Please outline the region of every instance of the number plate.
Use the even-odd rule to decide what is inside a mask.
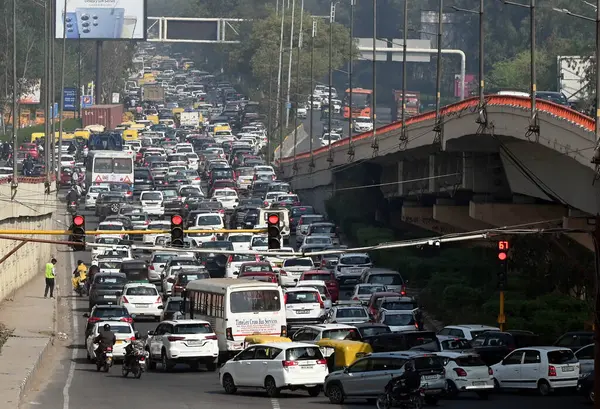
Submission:
[[[572,372],[574,371],[574,367],[568,366],[564,366],[561,368],[563,372]]]
[[[473,384],[473,386],[485,386],[486,384],[486,382],[476,381],[474,381]]]
[[[310,313],[310,310],[295,310],[295,313],[298,314],[306,314]]]
[[[104,298],[107,299],[115,299],[118,297],[115,295],[104,295]]]
[[[134,305],[138,308],[149,308],[149,304],[136,304]]]
[[[426,380],[433,380],[438,379],[438,375],[430,375],[422,377]]]
[[[117,339],[116,344],[121,344],[125,342],[122,340],[118,340]]]
[[[202,341],[198,340],[190,340],[185,343],[189,346],[198,346],[202,344]]]

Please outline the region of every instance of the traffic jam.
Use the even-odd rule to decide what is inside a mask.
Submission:
[[[139,378],[146,371],[172,372],[176,366],[186,366],[191,371],[214,372],[225,393],[234,394],[246,389],[261,389],[272,399],[284,391],[303,391],[313,398],[322,394],[332,405],[354,400],[365,400],[381,409],[397,406],[417,408],[466,393],[484,399],[501,390],[531,389],[544,397],[560,390],[577,390],[582,397],[593,401],[593,333],[567,333],[551,346],[538,346],[536,334],[476,324],[447,326],[437,332],[429,330],[424,313],[399,272],[374,266],[370,255],[347,248],[337,226],[296,195],[266,158],[267,130],[257,113],[260,106],[241,95],[232,84],[194,68],[192,63],[165,57],[145,59],[167,90],[164,102],[133,101],[134,120],[119,125],[115,130],[91,131],[90,142],[94,137],[110,143],[91,145],[85,159],[85,183],[73,182],[69,192],[80,190],[75,209],[71,207],[73,242],[87,234],[84,256],[88,274],[73,278],[74,291],[88,301],[84,339],[88,362],[104,372],[125,359],[128,345],[139,347],[135,368],[123,365],[123,376],[133,373]],[[97,340],[108,323],[117,340],[110,350],[99,351]],[[180,123],[184,112],[193,112],[194,123]],[[135,327],[154,321],[152,329],[140,334]],[[135,129],[135,138],[122,136]]]

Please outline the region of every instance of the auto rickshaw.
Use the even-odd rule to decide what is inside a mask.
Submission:
[[[373,352],[370,344],[359,341],[330,339],[323,339],[317,342],[317,344],[321,349],[324,355],[327,359],[329,372],[342,369],[349,366],[357,359],[365,356]]]
[[[270,335],[252,335],[250,336],[246,336],[244,340],[244,348],[245,348],[251,345],[270,343],[292,342],[290,338],[278,336]]]

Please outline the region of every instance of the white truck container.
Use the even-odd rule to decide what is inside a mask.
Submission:
[[[197,127],[199,124],[200,116],[199,112],[182,112],[180,115],[180,126],[192,126]]]

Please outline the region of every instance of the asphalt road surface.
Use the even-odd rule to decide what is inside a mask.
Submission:
[[[249,409],[329,409],[333,407],[322,394],[315,398],[308,397],[307,392],[284,392],[279,399],[269,399],[263,391],[242,391],[235,395],[226,395],[219,384],[217,372],[207,373],[201,366],[199,371],[193,371],[183,365],[177,366],[171,374],[158,371],[144,373],[141,379],[122,378],[119,363],[112,367],[109,373],[97,372],[94,364],[87,361],[83,335],[86,319],[82,316],[87,310],[88,303],[86,298],[72,297],[73,325],[70,344],[37,396],[29,396],[29,402],[22,406],[27,409],[115,409],[136,407],[147,409],[189,409],[193,408],[214,409],[237,409],[241,407]],[[453,400],[443,400],[437,405],[442,408],[455,409],[528,409],[542,406],[546,409],[563,409],[567,407],[587,407],[582,397],[565,394],[561,394],[544,398],[529,394],[494,394],[489,401],[479,401],[475,395],[467,394]],[[140,321],[135,324],[137,330],[143,335],[157,326],[156,322]],[[376,406],[362,401],[339,405],[346,409],[373,408]],[[72,253],[71,263],[80,258],[89,264],[90,252]],[[87,230],[96,229],[97,220],[93,215],[86,213]],[[74,266],[67,266],[66,271],[73,271]]]

